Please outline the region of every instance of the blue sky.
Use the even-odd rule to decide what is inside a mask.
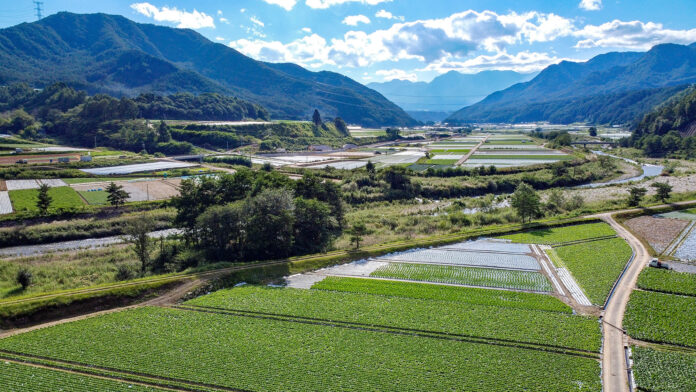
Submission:
[[[80,13],[102,12],[122,15],[139,22],[194,29],[213,41],[228,45],[256,59],[275,62],[294,62],[313,70],[337,71],[364,83],[397,79],[424,81],[451,70],[470,73],[486,70],[513,70],[521,72],[535,72],[561,60],[586,60],[598,54],[610,51],[645,50],[656,44],[667,42],[684,43],[696,42],[696,1],[692,0],[484,0],[236,0],[232,1],[190,0],[151,0],[147,2],[114,0],[84,1],[44,0],[44,16],[63,10]],[[0,28],[35,20],[32,1],[0,2]]]

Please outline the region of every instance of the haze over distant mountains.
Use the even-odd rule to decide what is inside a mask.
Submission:
[[[35,87],[44,87],[58,80],[91,93],[106,93],[117,96],[132,96],[144,92],[166,94],[183,91],[192,93],[215,92],[236,96],[264,106],[276,119],[309,119],[315,107],[326,117],[340,116],[348,122],[369,126],[394,125],[413,125],[417,123],[401,109],[378,93],[345,76],[331,72],[311,72],[295,64],[275,64],[256,61],[225,45],[214,43],[192,30],[136,23],[121,16],[101,14],[77,14],[62,12],[33,23],[25,23],[0,30],[0,84],[25,82]]]
[[[632,52],[613,52],[597,56],[584,63],[565,62],[547,67],[531,81],[515,85],[504,90],[492,94],[482,101],[460,110],[447,119],[451,122],[522,122],[549,121],[555,123],[587,122],[594,123],[627,123],[636,121],[644,114],[696,81],[696,45],[661,44],[644,53]]]
[[[394,80],[382,83],[371,83],[367,86],[379,92],[405,110],[411,112],[434,112],[451,113],[463,107],[478,102],[493,92],[504,89],[518,83],[530,80],[537,74],[523,74],[511,71],[485,71],[474,74],[465,74],[455,71],[451,71],[435,78],[430,82],[413,82],[405,80]],[[444,119],[446,114],[439,119]]]

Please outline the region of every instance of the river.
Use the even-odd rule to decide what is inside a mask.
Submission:
[[[621,179],[600,183],[585,184],[575,188],[595,188],[609,185],[622,184],[634,181],[639,181],[647,178],[659,176],[665,167],[658,165],[641,164],[633,160],[608,154],[601,151],[591,151],[598,155],[603,155],[623,160],[631,164],[640,165],[643,171],[641,175],[625,179]]]
[[[0,249],[0,256],[11,257],[22,257],[31,256],[59,251],[64,251],[82,249],[91,249],[109,245],[123,243],[124,241],[122,236],[110,236],[112,237],[95,238],[79,240],[59,242],[46,244],[9,247]],[[182,232],[178,229],[168,229],[149,233],[150,238],[159,238],[179,234]]]

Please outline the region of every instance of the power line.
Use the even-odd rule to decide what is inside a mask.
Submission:
[[[41,20],[42,18],[42,14],[43,8],[42,10],[43,3],[42,1],[38,1],[34,0],[33,2],[35,6],[36,16],[37,16],[37,20]]]

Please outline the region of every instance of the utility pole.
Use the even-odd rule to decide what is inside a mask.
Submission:
[[[43,2],[41,1],[33,1],[35,8],[37,19],[37,20],[41,20],[42,18],[42,14],[43,8],[42,10]]]

